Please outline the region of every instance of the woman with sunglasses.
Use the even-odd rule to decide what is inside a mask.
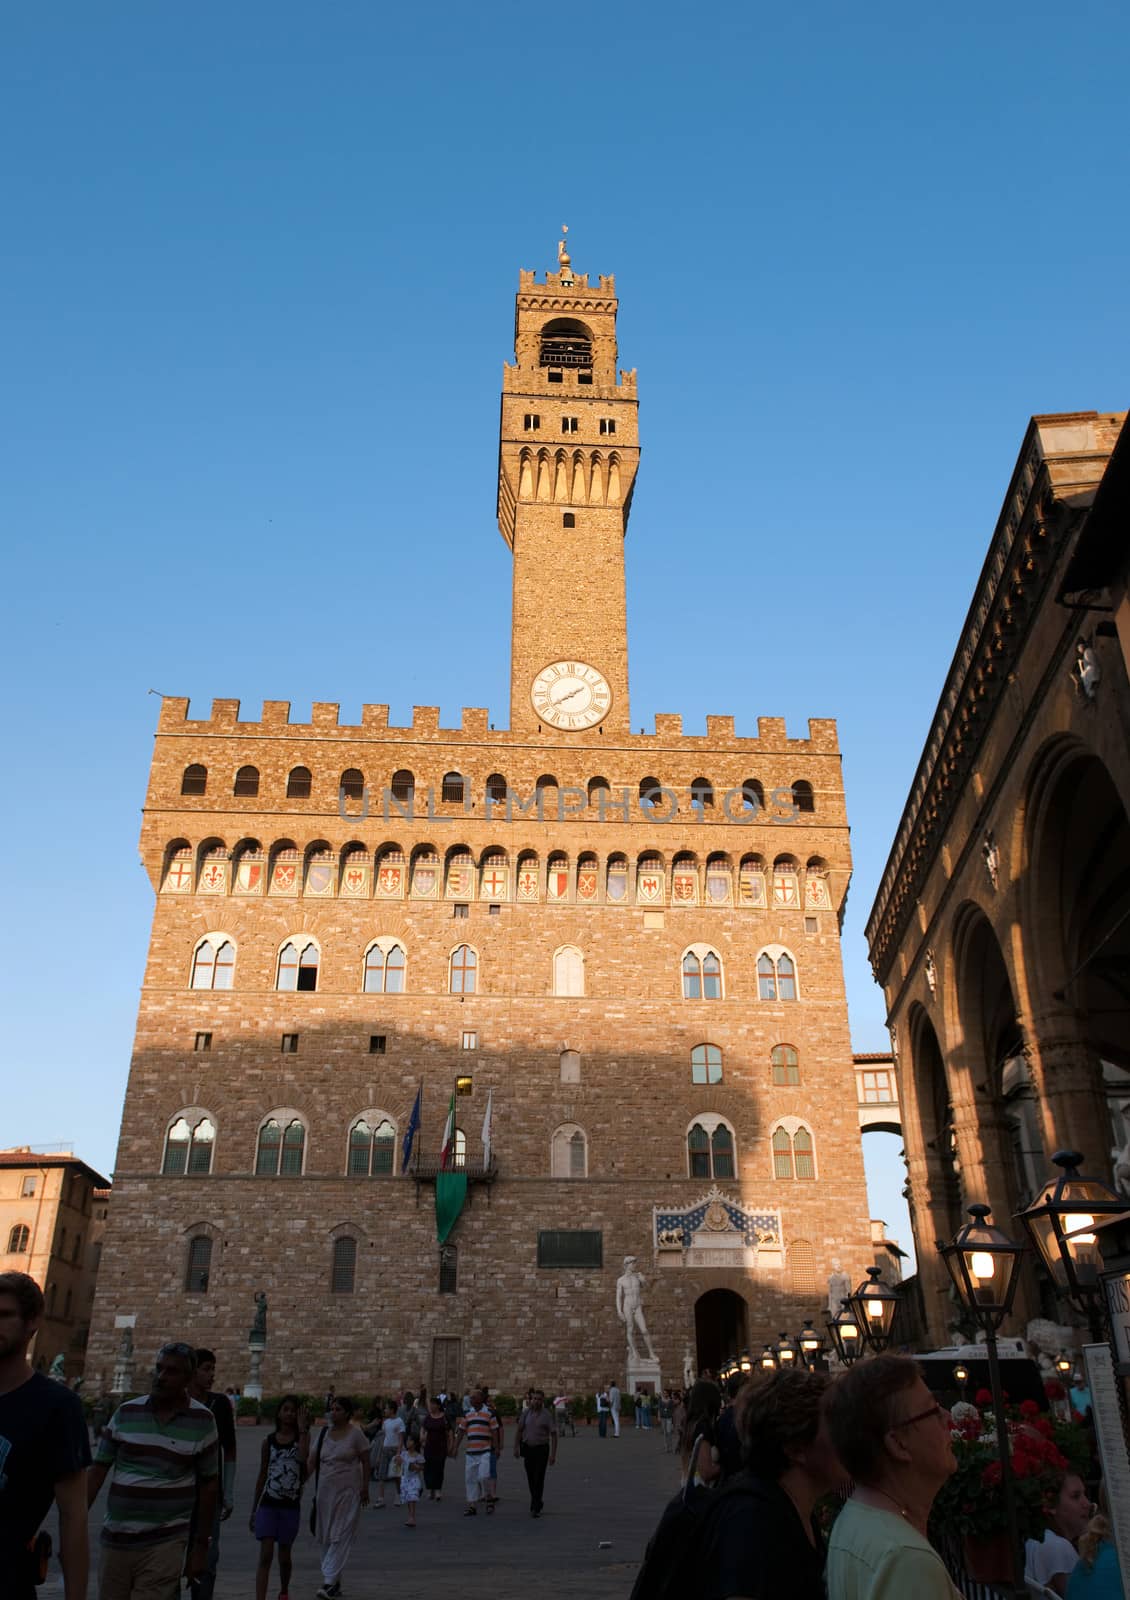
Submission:
[[[827,1402],[828,1427],[837,1455],[857,1486],[833,1526],[828,1552],[827,1583],[829,1600],[870,1600],[874,1597],[913,1596],[913,1600],[960,1600],[941,1559],[927,1538],[927,1522],[936,1494],[956,1469],[949,1414],[933,1397],[913,1359],[887,1353],[859,1363],[831,1385]]]

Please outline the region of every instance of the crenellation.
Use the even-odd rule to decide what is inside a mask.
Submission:
[[[483,738],[490,732],[489,723],[489,709],[477,707],[472,708],[462,707],[460,732],[466,736]]]
[[[660,739],[671,740],[682,738],[682,715],[677,713],[657,713],[655,717],[655,736]]]
[[[288,727],[291,707],[289,701],[270,701],[264,700],[262,710],[262,725],[265,730],[273,731]]]
[[[213,725],[220,727],[233,727],[240,721],[240,699],[213,699],[210,718]]]
[[[788,744],[786,725],[784,718],[759,716],[757,720],[758,728],[758,737],[767,748],[779,748]]]
[[[339,703],[333,702],[314,702],[311,711],[311,726],[315,731],[336,730],[340,727],[339,717],[340,713]]]
[[[427,735],[433,735],[439,732],[439,721],[440,709],[436,706],[414,706],[411,730],[414,734]]]
[[[388,704],[373,704],[365,703],[362,708],[361,732],[368,736],[388,731],[389,708]]]
[[[707,714],[706,719],[707,739],[712,742],[730,741],[735,739],[734,715],[715,715]]]

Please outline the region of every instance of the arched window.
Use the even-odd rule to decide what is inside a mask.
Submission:
[[[464,804],[466,791],[466,781],[460,773],[452,771],[444,774],[441,786],[441,801],[445,803]]]
[[[201,764],[190,764],[185,768],[182,776],[181,791],[182,796],[202,796],[206,793],[207,773],[207,767]]]
[[[692,781],[691,788],[691,803],[694,808],[703,810],[714,807],[714,791],[711,782],[706,778],[700,776]]]
[[[559,786],[555,774],[543,773],[535,781],[535,793],[539,800],[539,813],[544,810],[547,795],[551,800],[556,801]]]
[[[200,1235],[191,1239],[188,1244],[185,1281],[185,1292],[203,1294],[208,1291],[210,1277],[213,1241],[206,1235]]]
[[[414,776],[412,772],[406,769],[401,769],[393,774],[391,781],[391,792],[393,799],[403,804],[407,802],[410,806],[414,797]]]
[[[759,956],[757,964],[759,999],[773,1001],[794,1001],[797,996],[796,969],[794,961],[787,952],[767,950]]]
[[[466,1135],[462,1129],[456,1128],[453,1135],[453,1146],[452,1165],[454,1170],[463,1170],[466,1165]]]
[[[507,782],[504,776],[496,773],[488,776],[486,784],[486,799],[493,803],[505,802],[507,795]]]
[[[16,1224],[10,1230],[7,1249],[9,1254],[19,1254],[26,1253],[28,1248],[30,1235],[28,1226],[24,1224]]]
[[[439,1256],[439,1277],[438,1292],[442,1294],[453,1294],[457,1292],[458,1280],[458,1248],[448,1242],[440,1247]]]
[[[589,780],[587,786],[587,797],[589,806],[599,806],[603,796],[605,804],[612,791],[608,781],[604,776],[596,776]]]
[[[233,794],[238,797],[256,797],[259,792],[260,776],[259,771],[255,766],[241,766],[235,775]]]
[[[735,1177],[735,1142],[732,1128],[720,1117],[712,1114],[699,1117],[689,1129],[687,1135],[688,1168],[690,1177],[724,1179]]]
[[[717,1045],[704,1043],[694,1046],[691,1053],[692,1083],[704,1085],[722,1082],[722,1051]]]
[[[587,1141],[583,1130],[575,1124],[567,1124],[558,1128],[553,1135],[551,1147],[551,1176],[555,1178],[583,1178],[587,1176]]]
[[[344,771],[341,775],[339,786],[339,793],[342,800],[359,800],[363,799],[365,783],[363,774],[360,769],[351,768]]]
[[[230,990],[233,985],[235,954],[235,945],[221,936],[212,935],[200,941],[194,952],[191,987],[197,990]]]
[[[572,946],[565,946],[555,952],[553,959],[553,992],[555,996],[583,996],[585,991],[584,984],[584,959],[580,950]]]
[[[396,1128],[387,1117],[380,1120],[360,1118],[349,1131],[348,1174],[354,1176],[392,1175],[394,1171]]]
[[[216,1132],[214,1124],[208,1116],[202,1116],[193,1124],[184,1116],[180,1116],[168,1127],[161,1170],[163,1175],[205,1175],[210,1173]]]
[[[304,766],[298,766],[291,770],[288,776],[286,791],[286,798],[309,798],[311,794],[312,778],[310,770]]]
[[[449,991],[454,994],[474,994],[477,990],[477,952],[471,947],[463,943],[453,951],[450,960],[450,972]]]
[[[567,1048],[559,1054],[559,1078],[562,1083],[581,1083],[581,1057],[579,1052]]]
[[[800,780],[793,783],[792,788],[793,803],[800,813],[814,813],[815,809],[814,794],[812,784],[805,780]]]
[[[366,952],[364,970],[363,993],[404,993],[406,960],[405,951],[399,943],[386,943],[378,941],[372,944]]]
[[[771,1140],[775,1178],[813,1181],[816,1175],[815,1168],[814,1144],[811,1132],[804,1124],[793,1118],[786,1118],[774,1129]]]
[[[809,1296],[818,1293],[820,1288],[818,1276],[815,1249],[809,1240],[797,1239],[789,1242],[786,1255],[790,1287],[795,1294]]]
[[[279,991],[313,992],[317,989],[320,954],[317,944],[312,941],[302,943],[291,941],[283,946],[279,956],[277,987]]]
[[[682,967],[684,999],[720,1000],[722,993],[722,969],[720,959],[714,950],[707,948],[688,950],[683,959]]]
[[[654,776],[647,776],[640,781],[638,792],[640,805],[650,812],[651,806],[660,804],[663,798],[659,782]]]
[[[773,1084],[777,1086],[793,1086],[799,1084],[799,1057],[795,1047],[785,1044],[780,1044],[773,1047],[771,1054]]]
[[[331,1292],[335,1294],[353,1294],[355,1287],[357,1256],[357,1240],[349,1236],[343,1236],[334,1240],[332,1253]]]
[[[305,1128],[297,1118],[288,1121],[285,1127],[278,1119],[272,1117],[263,1124],[259,1133],[255,1170],[257,1175],[280,1176],[297,1176],[302,1174],[305,1138]]]
[[[760,780],[753,778],[746,778],[741,785],[743,808],[752,811],[757,814],[765,809],[765,799],[764,788]]]

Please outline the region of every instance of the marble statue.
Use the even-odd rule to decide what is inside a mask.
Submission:
[[[1116,1147],[1111,1151],[1114,1187],[1123,1194],[1130,1196],[1130,1132],[1128,1132],[1126,1143],[1121,1147]],[[1118,1104],[1117,1108],[1125,1121],[1128,1130],[1130,1130],[1130,1100]]]
[[[256,1311],[252,1327],[249,1334],[249,1338],[254,1341],[265,1340],[267,1329],[267,1314],[268,1304],[265,1292],[259,1291],[255,1298]]]
[[[932,998],[936,996],[937,988],[937,971],[933,948],[926,950],[925,961],[925,975],[930,994]]]
[[[1000,860],[1000,853],[993,832],[989,829],[985,834],[982,845],[982,856],[991,887],[996,890],[999,882]]]
[[[122,1331],[118,1355],[119,1362],[123,1363],[132,1360],[134,1353],[134,1348],[132,1328],[126,1327]]]
[[[638,1361],[639,1355],[636,1343],[636,1332],[643,1336],[649,1361],[656,1359],[642,1310],[642,1291],[645,1281],[636,1270],[636,1256],[630,1255],[623,1258],[624,1271],[616,1283],[615,1298],[616,1312],[619,1319],[625,1323],[629,1364]]]
[[[828,1280],[828,1311],[832,1317],[838,1316],[843,1302],[851,1296],[851,1284],[849,1276],[843,1271],[840,1258],[832,1258],[831,1264],[832,1270]]]
[[[1090,702],[1096,698],[1097,687],[1103,675],[1091,637],[1080,637],[1077,642],[1074,672],[1083,695]]]
[[[683,1386],[687,1391],[693,1386],[694,1378],[694,1369],[692,1351],[689,1343],[684,1346],[682,1371],[683,1375]]]

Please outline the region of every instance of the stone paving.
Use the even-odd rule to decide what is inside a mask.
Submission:
[[[463,1456],[448,1464],[444,1498],[438,1505],[420,1502],[416,1532],[405,1531],[404,1513],[391,1499],[385,1511],[364,1510],[357,1540],[342,1586],[346,1600],[427,1600],[444,1593],[495,1600],[560,1600],[627,1600],[645,1546],[665,1503],[678,1488],[678,1457],[664,1454],[660,1432],[623,1427],[621,1439],[599,1439],[596,1428],[583,1426],[561,1442],[557,1464],[547,1475],[545,1509],[540,1519],[531,1519],[523,1465],[513,1457],[509,1428],[500,1469],[500,1503],[494,1516],[463,1517]],[[264,1428],[240,1427],[235,1514],[224,1526],[215,1600],[253,1600],[257,1545],[247,1527]],[[319,1548],[306,1527],[310,1488],[304,1498],[303,1529],[295,1545],[291,1600],[312,1600],[320,1583]],[[91,1512],[92,1600],[97,1596],[97,1543],[106,1497],[105,1488]],[[62,1582],[56,1564],[47,1583],[36,1592],[46,1600],[62,1600]],[[268,1600],[279,1595],[276,1561]]]

